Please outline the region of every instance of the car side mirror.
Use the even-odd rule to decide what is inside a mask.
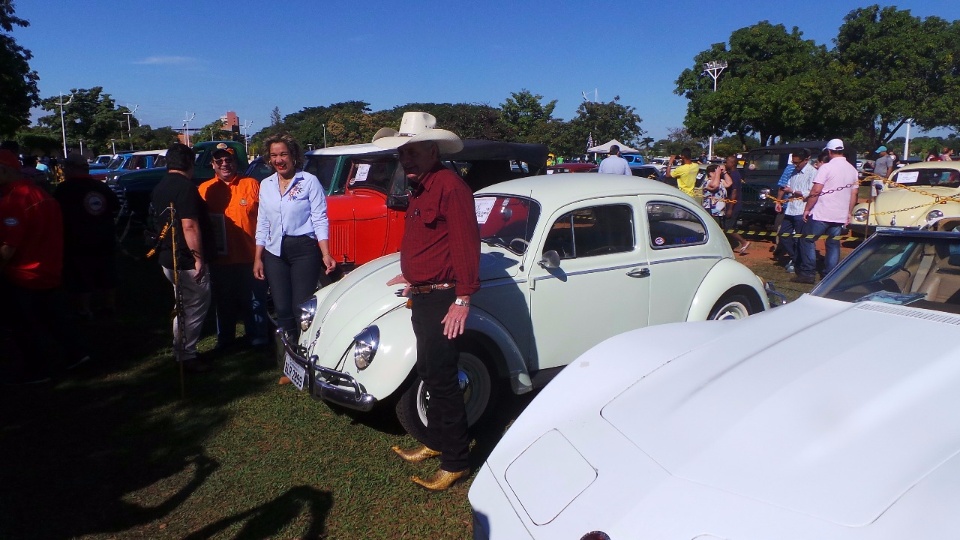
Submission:
[[[388,196],[386,204],[387,208],[394,211],[406,211],[408,207],[409,202],[408,195],[404,194],[395,194]]]
[[[557,251],[553,250],[550,250],[543,253],[543,257],[538,263],[541,267],[547,269],[552,269],[560,267],[560,257]]]

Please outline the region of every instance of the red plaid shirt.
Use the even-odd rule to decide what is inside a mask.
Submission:
[[[405,278],[413,285],[420,285],[450,282],[456,283],[456,295],[461,296],[470,295],[480,289],[479,270],[480,240],[472,192],[463,180],[451,170],[439,166],[423,177],[420,186],[411,196],[406,215],[405,230],[401,246],[401,270]]]

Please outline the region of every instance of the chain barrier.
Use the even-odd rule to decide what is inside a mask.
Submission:
[[[754,236],[772,238],[786,238],[809,239],[813,240],[830,239],[843,241],[856,240],[860,238],[850,235],[831,236],[827,235],[808,235],[800,233],[783,233],[767,231],[762,231],[743,229],[724,229],[723,232],[727,234],[737,234],[749,236]]]

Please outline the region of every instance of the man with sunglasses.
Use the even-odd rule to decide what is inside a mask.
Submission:
[[[806,199],[809,194],[817,171],[810,163],[810,152],[805,148],[797,148],[791,156],[791,171],[786,185],[781,187],[777,199],[789,201],[785,205],[776,202],[776,211],[785,213],[779,229],[780,236],[779,241],[789,259],[785,264],[785,270],[789,273],[795,273],[796,268],[800,263],[799,245],[798,240],[792,235],[801,233],[803,226],[803,213]]]
[[[236,345],[236,325],[241,320],[244,324],[248,344],[255,347],[265,346],[268,342],[264,302],[266,294],[264,282],[256,283],[253,272],[255,249],[255,236],[259,203],[259,184],[255,179],[240,176],[234,148],[221,142],[212,153],[215,177],[200,185],[199,191],[209,210],[215,240],[210,268],[212,293],[217,322],[217,352],[225,352]]]

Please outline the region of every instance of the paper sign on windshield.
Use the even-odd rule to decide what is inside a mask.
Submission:
[[[496,198],[483,198],[481,199],[475,199],[475,210],[478,224],[482,225],[486,223],[496,203]]]
[[[359,164],[357,168],[357,172],[354,178],[353,182],[361,182],[367,180],[371,165],[369,164]]]
[[[909,184],[916,183],[918,179],[919,175],[919,171],[908,171],[904,172],[900,172],[897,177],[897,183],[904,184]]]

